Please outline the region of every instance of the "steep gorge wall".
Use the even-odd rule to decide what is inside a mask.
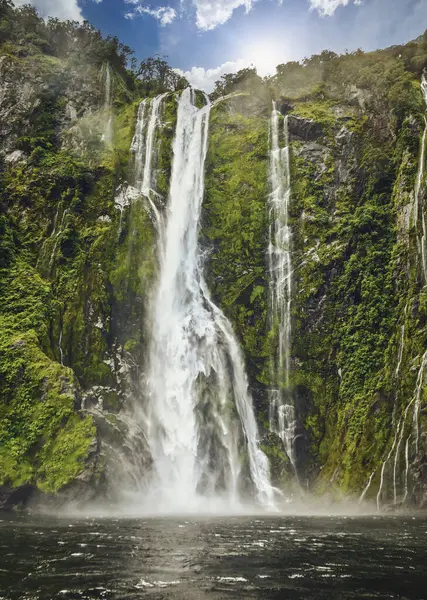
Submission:
[[[303,468],[317,483],[317,490],[326,491],[331,484],[348,493],[360,493],[370,481],[366,497],[377,496],[378,505],[401,502],[409,491],[414,501],[422,504],[424,492],[420,471],[426,456],[424,408],[425,379],[423,356],[426,348],[424,283],[420,266],[419,229],[425,194],[418,214],[414,209],[414,188],[419,161],[425,109],[418,82],[401,77],[401,100],[408,89],[406,109],[400,114],[386,96],[382,98],[365,91],[364,101],[342,103],[342,97],[296,106],[297,119],[290,119],[290,129],[293,142],[295,259],[301,266],[297,270],[294,313],[295,323],[293,343],[295,396],[305,425],[305,437],[300,439],[307,461]],[[303,128],[301,119],[318,123],[318,130]]]
[[[117,190],[131,177],[130,150],[137,109],[135,91],[128,87],[127,75],[121,66],[112,67],[112,110],[114,118],[114,138],[112,147],[102,141],[108,119],[104,105],[107,56],[117,57],[92,30],[73,32],[75,45],[56,56],[39,50],[39,39],[2,45],[0,114],[1,128],[0,159],[2,173],[0,209],[1,253],[1,353],[0,481],[4,503],[26,495],[10,491],[26,487],[52,494],[74,482],[76,496],[103,485],[107,461],[99,432],[107,430],[107,439],[118,447],[126,436],[126,426],[107,413],[117,413],[138,376],[138,359],[144,345],[143,302],[153,268],[154,236],[151,220],[141,204],[117,205]],[[80,409],[104,408],[107,418]],[[38,27],[36,19],[29,29]]]
[[[273,78],[270,84],[271,96],[278,98],[282,115],[288,114],[292,172],[291,218],[294,274],[292,309],[291,389],[297,413],[296,450],[301,485],[319,493],[363,495],[377,500],[379,507],[410,500],[423,505],[425,492],[425,353],[427,346],[425,323],[425,284],[422,271],[421,242],[426,183],[425,173],[419,190],[418,211],[414,208],[426,109],[420,87],[420,63],[427,58],[421,49],[416,74],[405,66],[398,48],[386,53],[342,57],[322,80],[302,79],[295,88],[292,77]],[[211,130],[214,147],[209,158],[213,164],[208,174],[206,207],[208,232],[215,245],[208,262],[211,286],[241,337],[261,422],[265,427],[264,445],[271,458],[275,480],[284,483],[289,477],[289,466],[280,441],[268,432],[266,394],[269,381],[269,358],[277,340],[267,324],[268,296],[266,277],[267,211],[257,204],[268,167],[268,147],[265,139],[257,146],[253,137],[260,123],[267,133],[269,110],[267,102],[260,111],[234,97],[213,115]],[[233,176],[243,167],[245,174],[223,201],[217,190],[233,185]],[[245,139],[246,151],[242,156],[240,141],[227,143],[227,136]],[[246,232],[249,227],[257,231],[256,244]],[[245,207],[251,205],[250,217],[240,208],[242,200]],[[363,71],[352,81],[355,67]],[[227,159],[217,158],[219,147]],[[248,279],[238,278],[239,268]]]

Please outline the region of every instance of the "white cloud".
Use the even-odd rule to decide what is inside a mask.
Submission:
[[[129,4],[135,5],[135,8],[131,11],[125,14],[125,18],[129,19],[133,19],[139,15],[147,14],[153,17],[158,20],[161,26],[167,25],[173,22],[177,16],[176,11],[172,7],[166,6],[162,6],[157,8],[153,8],[139,4],[139,0],[124,0]]]
[[[16,7],[17,6],[22,6],[29,3],[36,7],[40,15],[44,18],[49,16],[56,17],[60,19],[81,21],[83,20],[81,9],[78,4],[77,0],[13,0]]]
[[[233,11],[243,5],[248,13],[251,10],[253,2],[257,0],[193,0],[193,3],[196,9],[196,24],[199,29],[205,30],[209,30],[213,29],[217,26],[225,23],[232,15]]]
[[[352,0],[309,0],[311,9],[316,9],[321,16],[332,16],[335,12],[340,6],[347,6]],[[362,3],[362,0],[353,0],[354,3],[354,4],[359,5]]]
[[[206,69],[202,67],[193,67],[188,71],[183,71],[179,69],[174,69],[180,74],[184,76],[189,82],[193,86],[198,89],[201,89],[208,93],[212,92],[215,86],[215,82],[219,80],[221,76],[227,73],[234,73],[250,65],[243,59],[238,59],[240,60],[226,62],[215,68],[210,69]]]

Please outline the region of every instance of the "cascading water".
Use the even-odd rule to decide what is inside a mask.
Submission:
[[[142,175],[144,168],[145,142],[145,130],[146,120],[147,100],[144,100],[139,104],[136,126],[134,135],[131,146],[131,151],[134,155],[134,178],[136,187],[142,186]]]
[[[146,146],[144,168],[142,172],[142,179],[139,180],[137,187],[148,197],[154,194],[153,175],[153,153],[155,145],[157,125],[159,125],[160,111],[163,100],[169,93],[164,93],[154,98],[150,104],[150,113],[148,122],[145,148]]]
[[[207,150],[210,107],[209,102],[199,110],[194,104],[194,92],[186,88],[179,99],[176,131],[173,147],[173,163],[166,219],[159,221],[159,277],[151,305],[151,338],[147,368],[148,404],[146,414],[146,432],[154,464],[152,480],[148,495],[150,507],[162,511],[205,511],[211,500],[216,507],[220,498],[230,507],[239,505],[240,491],[250,482],[260,503],[265,506],[272,505],[274,492],[270,484],[268,461],[258,445],[258,433],[242,357],[230,323],[210,298],[203,274],[202,253],[198,243],[199,225],[204,188],[204,167]],[[147,134],[145,148],[149,151],[149,138]]]
[[[143,100],[139,107],[136,127],[131,149],[134,154],[134,168],[135,188],[137,193],[142,194],[147,198],[151,210],[154,214],[157,229],[161,232],[160,223],[162,219],[162,214],[157,208],[155,200],[161,197],[155,190],[155,178],[154,159],[157,131],[160,124],[160,114],[163,100],[169,94],[167,92],[152,99],[148,104],[148,100]],[[147,116],[147,106],[149,111]]]
[[[289,385],[291,330],[292,269],[291,254],[291,232],[289,224],[289,207],[291,192],[289,142],[288,127],[288,116],[283,121],[284,145],[281,149],[279,142],[281,118],[273,100],[270,128],[270,175],[271,193],[269,199],[270,220],[269,247],[270,318],[271,326],[278,331],[278,341],[272,369],[273,386],[269,392],[270,418],[270,428],[279,435],[285,447],[288,456],[295,470],[295,458],[294,443],[296,423],[294,406],[288,389]]]
[[[113,133],[112,100],[112,89],[111,70],[109,65],[107,62],[105,69],[105,87],[104,106],[105,130],[102,139],[105,143],[109,145],[112,143]]]

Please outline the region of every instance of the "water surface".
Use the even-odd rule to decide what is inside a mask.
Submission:
[[[291,599],[312,600],[386,598],[426,600],[427,591],[427,519],[423,517],[263,517],[124,519],[85,518],[72,520],[48,516],[14,517],[0,514],[0,589],[0,600],[95,599],[130,600],[140,598],[159,600]]]

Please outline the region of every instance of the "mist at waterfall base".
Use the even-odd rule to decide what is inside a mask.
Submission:
[[[425,566],[427,562],[427,521],[425,517],[320,518],[261,516],[257,517],[137,519],[75,519],[4,514],[0,522],[0,597],[4,600],[50,600],[54,598],[97,600],[130,600],[144,598],[156,600],[224,600],[229,598],[247,600],[289,600],[380,599],[419,600],[425,598]]]

